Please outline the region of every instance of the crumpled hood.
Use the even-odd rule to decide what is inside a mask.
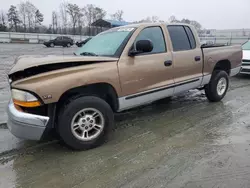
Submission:
[[[109,57],[97,56],[73,56],[64,56],[46,55],[26,55],[18,57],[15,61],[14,64],[14,65],[10,71],[9,74],[12,74],[16,72],[22,71],[29,68],[33,67],[37,67],[42,65],[57,64],[61,64],[71,62],[82,62],[83,64],[86,62],[101,62],[118,61],[118,58]]]

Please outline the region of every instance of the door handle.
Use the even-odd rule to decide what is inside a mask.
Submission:
[[[200,61],[201,59],[201,57],[200,56],[196,56],[195,59],[195,61]]]
[[[171,66],[172,65],[172,61],[170,60],[168,60],[164,62],[164,65],[167,66]]]

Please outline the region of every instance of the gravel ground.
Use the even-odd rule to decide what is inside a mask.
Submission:
[[[179,96],[175,97],[170,101],[162,100],[153,104],[124,112],[116,115],[116,127],[113,133],[113,138],[103,146],[92,150],[81,152],[74,152],[69,150],[56,141],[40,143],[19,140],[10,135],[4,126],[0,127],[0,187],[58,187],[62,188],[72,187],[76,188],[85,187],[125,187],[155,187],[182,188],[250,188],[250,118],[249,114],[250,106],[250,76],[245,76],[231,78],[230,90],[222,101],[217,103],[209,103],[206,99],[204,93],[200,91],[191,91]],[[63,48],[48,49],[38,45],[5,45],[0,45],[0,72],[2,84],[0,104],[4,106],[9,96],[4,75],[17,55],[26,54],[63,54]],[[71,54],[75,49],[64,49],[64,53]]]

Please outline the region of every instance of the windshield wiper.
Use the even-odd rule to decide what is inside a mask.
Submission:
[[[98,55],[92,52],[83,52],[81,53],[80,54],[80,55],[85,56],[98,56]]]

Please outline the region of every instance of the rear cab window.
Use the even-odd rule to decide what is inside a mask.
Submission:
[[[167,27],[172,42],[173,50],[174,51],[180,51],[191,50],[196,48],[196,42],[193,34],[191,30],[188,26],[176,25],[170,25],[168,26]]]
[[[189,39],[191,47],[191,49],[195,49],[196,47],[196,43],[193,33],[189,27],[187,26],[184,27]]]

